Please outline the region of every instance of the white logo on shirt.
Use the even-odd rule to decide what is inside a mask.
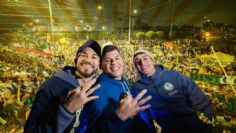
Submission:
[[[172,84],[168,82],[164,84],[164,89],[167,91],[172,91],[174,88],[173,84]]]

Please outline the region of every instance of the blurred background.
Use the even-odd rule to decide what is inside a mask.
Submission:
[[[23,132],[23,127],[31,108],[36,93],[40,84],[65,65],[73,65],[73,61],[77,48],[84,42],[89,39],[94,39],[98,41],[102,47],[108,44],[113,44],[119,46],[126,64],[125,69],[125,75],[131,84],[135,81],[136,76],[132,66],[132,60],[133,52],[137,49],[145,49],[151,51],[157,63],[161,63],[170,69],[183,72],[194,80],[209,98],[212,102],[215,116],[212,122],[215,133],[236,133],[236,61],[235,57],[236,53],[236,0],[1,0],[0,3],[0,113],[0,132]]]

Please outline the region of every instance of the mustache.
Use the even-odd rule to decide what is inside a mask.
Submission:
[[[94,66],[95,65],[91,63],[86,61],[84,61],[79,64],[84,65],[91,65],[93,68]]]

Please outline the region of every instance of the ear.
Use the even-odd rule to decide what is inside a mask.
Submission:
[[[75,65],[76,66],[78,58],[79,57],[75,57],[74,61]]]

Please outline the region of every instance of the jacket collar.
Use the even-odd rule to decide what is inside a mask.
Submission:
[[[98,82],[102,83],[103,82],[109,82],[117,86],[121,87],[126,91],[130,91],[130,87],[128,83],[128,82],[125,77],[122,76],[121,80],[117,80],[112,77],[111,77],[108,75],[104,73],[103,73],[99,76],[98,81]]]
[[[156,79],[165,68],[164,67],[164,66],[158,64],[156,65],[155,66],[156,71],[153,75],[149,76],[141,74],[140,76],[141,78],[137,81],[145,84],[149,84],[151,78],[152,79]]]
[[[107,81],[117,84],[121,84],[118,82],[124,82],[127,80],[122,76],[121,80],[117,80],[110,76],[104,73],[103,73],[99,76],[99,80]]]
[[[71,67],[67,66],[63,68],[64,69],[54,74],[54,76],[59,78],[75,87],[79,86],[79,83],[76,78],[74,72],[75,74],[75,67]]]

